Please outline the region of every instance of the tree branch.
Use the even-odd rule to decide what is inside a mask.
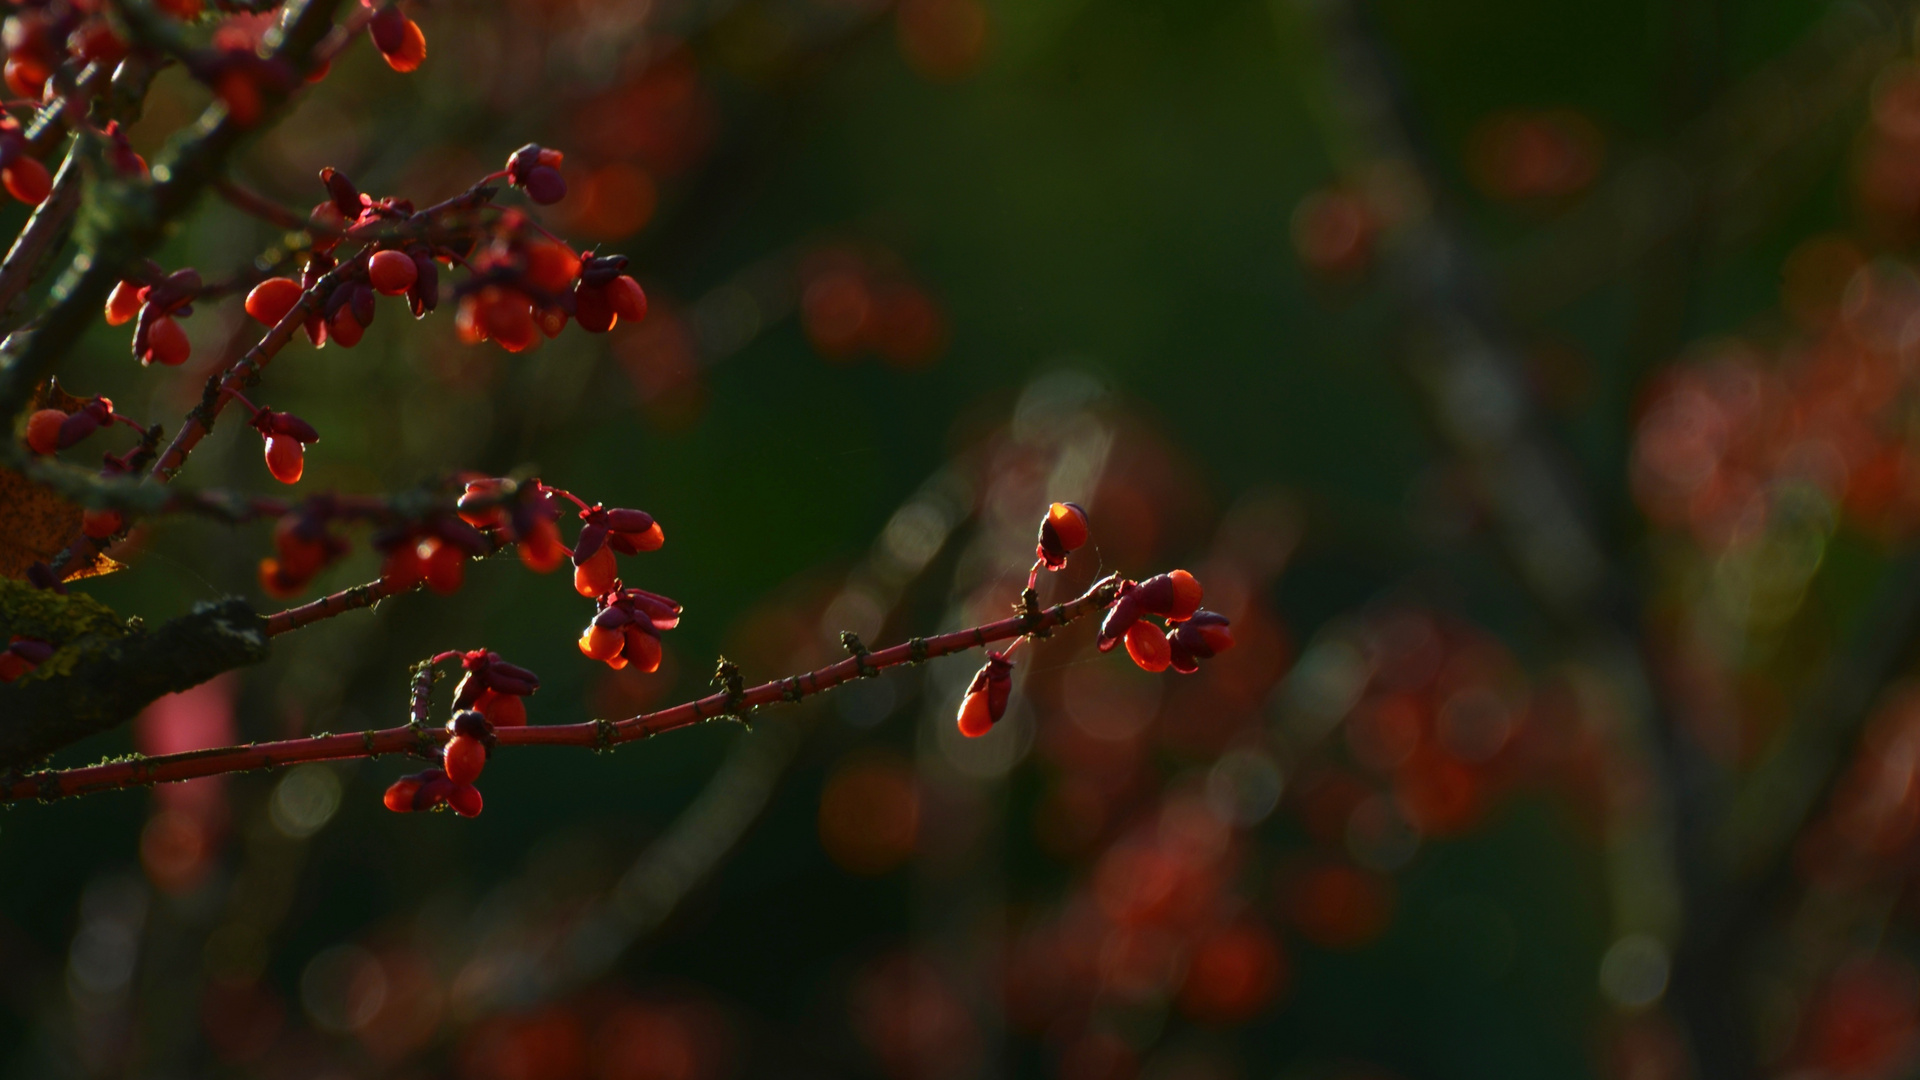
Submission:
[[[1122,581],[1112,574],[1075,599],[1048,608],[929,638],[917,638],[877,651],[862,653],[813,671],[739,690],[724,690],[665,709],[615,722],[600,720],[577,724],[499,728],[493,732],[498,746],[551,745],[603,749],[725,716],[743,717],[762,706],[792,702],[881,670],[1051,630],[1112,606]],[[395,753],[432,754],[448,737],[444,729],[411,724],[399,727],[123,760],[94,766],[10,776],[0,781],[0,802],[27,799],[49,800],[66,796],[307,762],[375,757]]]

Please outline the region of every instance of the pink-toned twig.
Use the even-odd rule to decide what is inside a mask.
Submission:
[[[496,728],[494,734],[498,747],[548,745],[603,749],[725,716],[742,717],[762,706],[792,702],[885,669],[1044,632],[1111,607],[1118,593],[1121,578],[1112,574],[1078,597],[1049,608],[1032,608],[1016,616],[930,638],[917,638],[873,652],[862,652],[814,671],[741,689],[727,689],[664,709],[618,721],[598,720],[576,724]],[[0,780],[0,801],[54,798],[308,762],[368,758],[399,752],[432,756],[449,736],[443,728],[417,723],[424,711],[420,669],[416,669],[411,703],[416,723],[392,728],[129,759],[86,767],[16,775]],[[281,615],[317,608],[336,601],[329,597]],[[353,602],[364,607],[379,596]],[[325,611],[305,621],[327,617]],[[361,586],[368,596],[377,589]]]

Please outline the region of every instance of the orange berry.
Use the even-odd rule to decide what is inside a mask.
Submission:
[[[443,757],[444,770],[449,778],[457,784],[470,785],[480,776],[487,759],[486,747],[480,740],[464,735],[454,735],[446,744]]]
[[[296,484],[301,478],[304,467],[304,448],[299,441],[289,436],[272,435],[266,438],[264,455],[268,469],[274,478],[284,484]]]
[[[418,69],[427,57],[427,47],[423,32],[416,22],[403,16],[400,21],[401,40],[393,50],[381,50],[383,58],[392,69],[401,73],[409,73]]]
[[[659,549],[664,543],[664,532],[659,523],[655,522],[647,531],[632,537],[632,542],[641,551],[651,551]]]
[[[535,523],[518,545],[518,555],[526,567],[538,573],[548,573],[557,568],[567,555],[566,549],[561,543],[557,526],[551,521],[542,520]]]
[[[118,283],[106,302],[105,309],[105,318],[109,326],[123,325],[136,317],[144,301],[140,294],[143,287],[137,283],[124,280]]]
[[[160,316],[154,320],[149,329],[149,360],[168,366],[177,366],[185,363],[191,356],[191,345],[185,333],[173,318],[166,316]]]
[[[610,546],[603,546],[583,563],[576,565],[574,578],[576,590],[584,597],[595,598],[610,592],[618,578],[618,568],[615,555]]]
[[[1085,544],[1089,536],[1089,528],[1085,512],[1075,504],[1056,502],[1049,507],[1048,519],[1063,548],[1070,552],[1078,549]]]
[[[58,409],[49,408],[36,411],[30,416],[27,428],[26,440],[30,449],[39,454],[51,454],[59,450],[59,434],[68,414]]]
[[[1174,592],[1174,602],[1172,610],[1166,613],[1168,618],[1174,621],[1183,621],[1191,618],[1200,606],[1203,596],[1202,586],[1190,573],[1182,569],[1176,569],[1169,573]]]
[[[625,638],[620,630],[603,628],[596,625],[590,625],[579,638],[578,647],[582,654],[593,660],[608,661],[619,655],[624,646]]]
[[[304,291],[297,281],[284,277],[274,277],[261,282],[251,290],[245,302],[245,310],[250,317],[267,326],[275,326],[285,318],[300,300]]]
[[[405,293],[415,284],[418,270],[411,256],[396,250],[388,249],[377,252],[370,261],[368,269],[370,283],[380,293],[391,296]]]
[[[1164,671],[1171,664],[1171,649],[1164,632],[1144,620],[1134,623],[1127,631],[1124,639],[1127,652],[1137,665],[1150,672]]]
[[[992,729],[993,723],[987,694],[983,691],[965,694],[957,718],[960,733],[969,738],[976,738],[984,735]]]

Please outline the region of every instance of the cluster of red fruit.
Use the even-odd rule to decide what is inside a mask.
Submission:
[[[84,403],[80,409],[71,413],[52,407],[37,410],[29,417],[26,438],[29,448],[36,454],[49,455],[77,444],[103,426],[110,424],[115,417],[112,401],[102,396],[95,396]]]
[[[1123,582],[1118,598],[1104,620],[1097,643],[1103,653],[1124,639],[1128,655],[1143,669],[1156,673],[1170,666],[1183,673],[1197,672],[1200,659],[1209,659],[1232,646],[1233,640],[1227,618],[1199,607],[1203,593],[1201,584],[1187,571],[1179,569],[1138,582]],[[1166,620],[1164,629],[1147,620],[1150,615]]]
[[[110,66],[126,56],[130,47],[115,31],[105,12],[107,5],[99,0],[26,0],[14,4],[2,31],[6,53],[4,77],[7,88],[20,97],[36,101],[42,99],[47,82],[59,67],[71,60],[77,69],[95,61]]]
[[[5,650],[0,650],[0,683],[10,683],[31,672],[53,655],[56,650],[53,645],[45,641],[15,634]]]
[[[1103,653],[1124,639],[1129,654],[1141,668],[1157,673],[1171,666],[1184,673],[1197,672],[1200,660],[1211,658],[1234,645],[1229,622],[1224,616],[1198,608],[1203,594],[1200,583],[1184,569],[1138,581],[1123,581],[1102,625],[1097,645]],[[1012,646],[1004,652],[988,652],[986,663],[976,674],[962,700],[957,719],[960,732],[969,737],[983,736],[1004,716],[1011,690]],[[1066,567],[1070,553],[1086,544],[1091,534],[1085,510],[1073,502],[1053,502],[1041,524],[1036,549],[1035,576],[1041,568],[1056,572]],[[1165,630],[1146,620],[1153,615],[1166,620]]]
[[[192,315],[192,304],[203,288],[202,278],[194,269],[180,269],[155,284],[122,280],[110,294],[105,306],[105,320],[112,327],[136,320],[131,350],[143,366],[157,363],[167,366],[180,366],[191,357],[190,341],[176,320]]]
[[[384,803],[389,809],[400,813],[437,809],[444,804],[465,818],[480,814],[484,802],[475,785],[495,745],[494,728],[526,725],[527,719],[523,698],[538,690],[539,680],[531,670],[503,661],[497,653],[475,649],[459,656],[466,673],[456,691],[453,714],[446,726],[449,736],[441,752],[441,767],[406,776],[394,782],[385,792]]]
[[[83,402],[73,412],[51,406],[37,410],[29,417],[26,436],[28,447],[36,454],[49,455],[78,444],[98,429],[118,421],[147,435],[136,421],[115,412],[111,400],[102,396],[96,396]],[[112,509],[88,509],[83,512],[81,525],[84,535],[96,540],[104,540],[120,532],[124,525],[122,514]],[[122,455],[104,454],[101,476],[111,477],[127,474],[150,453],[144,440]]]

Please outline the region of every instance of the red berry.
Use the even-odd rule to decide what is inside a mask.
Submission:
[[[457,785],[471,785],[481,774],[487,759],[486,747],[480,740],[464,735],[454,735],[446,744],[444,754],[444,768],[449,778]]]
[[[147,361],[169,366],[177,366],[185,363],[191,356],[191,346],[187,336],[175,320],[163,315],[153,320],[149,330]]]
[[[364,327],[356,320],[349,306],[342,306],[327,322],[328,338],[344,348],[351,348],[359,343],[364,333]]]
[[[408,542],[400,545],[389,552],[384,563],[381,577],[391,588],[399,590],[411,589],[421,583],[424,575],[424,566],[415,544]]]
[[[520,727],[527,725],[527,715],[524,699],[519,696],[488,690],[476,701],[475,706],[494,727]]]
[[[298,282],[290,278],[276,277],[265,280],[252,289],[245,302],[245,310],[250,317],[267,326],[275,326],[287,316],[299,301],[304,291]]]
[[[143,286],[137,283],[124,280],[118,283],[106,302],[105,309],[105,318],[109,326],[117,326],[125,324],[137,316],[139,309],[144,302],[142,294]]]
[[[464,784],[457,784],[446,795],[447,804],[460,816],[471,818],[481,814],[483,807],[483,799],[477,788]]]
[[[0,171],[0,178],[9,194],[23,203],[36,206],[46,199],[51,189],[51,178],[46,168],[37,160],[22,156]]]
[[[122,515],[116,510],[90,510],[84,512],[82,516],[82,532],[91,539],[103,540],[121,531],[124,523]]]
[[[644,319],[648,310],[648,300],[641,286],[630,275],[620,275],[607,284],[605,291],[609,303],[613,311],[619,318],[636,323]]]
[[[554,294],[562,292],[573,282],[580,269],[580,258],[564,245],[545,241],[536,241],[528,246],[525,253],[526,263],[525,279],[539,290]]]
[[[431,590],[442,595],[449,595],[459,590],[464,582],[466,556],[457,547],[431,538],[421,544],[426,584]]]
[[[576,590],[584,597],[597,598],[611,590],[618,579],[618,568],[616,558],[611,548],[603,546],[584,562],[576,565],[574,577]]]
[[[229,69],[218,76],[213,85],[214,91],[225,105],[232,121],[241,128],[251,128],[260,121],[264,107],[260,86],[253,73],[238,67]]]
[[[271,597],[282,599],[292,598],[304,591],[310,579],[289,572],[282,562],[273,558],[264,558],[259,563],[258,576],[262,589]]]
[[[303,474],[304,456],[302,443],[290,436],[270,435],[265,440],[265,459],[270,472],[277,481],[290,485],[298,482]]]
[[[662,648],[659,638],[632,625],[624,629],[625,645],[620,659],[637,667],[641,672],[650,673],[658,670],[662,657]]]
[[[59,434],[68,414],[58,409],[48,409],[34,411],[28,422],[26,440],[31,450],[39,454],[51,454],[59,450]]]
[[[605,333],[616,323],[617,317],[605,288],[593,286],[581,285],[575,291],[575,319],[583,329],[591,333]]]
[[[1164,671],[1171,662],[1171,649],[1164,632],[1146,621],[1138,621],[1128,628],[1124,640],[1127,652],[1137,665],[1150,672]]]
[[[411,256],[396,250],[388,249],[376,253],[369,262],[369,281],[378,292],[390,296],[403,294],[411,288],[417,279],[417,268]]]
[[[418,24],[391,7],[384,11],[392,11],[398,19],[392,24],[398,37],[386,38],[384,43],[377,37],[376,44],[388,65],[397,72],[408,73],[418,69],[426,58],[427,48],[424,35]]]
[[[537,573],[548,573],[556,569],[567,556],[567,551],[561,542],[557,525],[552,520],[535,521],[518,545],[519,556],[524,565]]]
[[[492,295],[483,295],[479,314],[481,323],[488,337],[511,352],[519,352],[531,345],[537,332],[528,300],[522,294],[501,290],[488,290]]]
[[[24,56],[12,56],[6,61],[4,69],[4,80],[9,88],[17,95],[37,101],[41,99],[49,73],[46,67],[32,58]]]

